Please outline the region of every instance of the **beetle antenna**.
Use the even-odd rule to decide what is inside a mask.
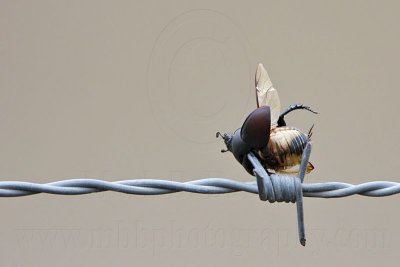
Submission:
[[[227,149],[223,149],[222,148],[221,153],[225,153],[226,152],[231,151],[231,146],[232,136],[225,133],[221,134],[220,132],[217,132],[216,135],[217,138],[220,137],[223,139],[227,147]]]
[[[224,140],[226,140],[227,136],[228,137],[226,133],[222,133],[218,131],[216,134],[216,138],[220,137]]]

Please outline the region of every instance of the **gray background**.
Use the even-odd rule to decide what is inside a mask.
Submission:
[[[43,183],[68,178],[88,177],[115,180],[141,178],[160,178],[184,181],[207,177],[226,177],[244,181],[253,180],[230,155],[218,152],[225,146],[214,137],[216,130],[227,131],[236,129],[255,105],[253,76],[258,62],[263,62],[280,94],[282,106],[300,102],[311,106],[321,113],[317,116],[303,111],[291,114],[287,122],[306,131],[314,123],[314,147],[311,159],[317,169],[305,179],[309,182],[340,181],[359,183],[374,180],[398,180],[399,150],[398,88],[400,52],[399,5],[392,1],[262,1],[242,3],[206,1],[176,1],[172,3],[149,1],[3,1],[0,6],[0,174],[1,180],[17,180]],[[358,196],[334,200],[304,199],[308,245],[304,248],[298,244],[295,206],[291,204],[270,204],[259,201],[256,195],[241,193],[217,196],[204,196],[185,193],[150,197],[103,193],[75,197],[44,195],[0,200],[1,219],[0,236],[1,266],[74,266],[145,265],[186,266],[298,265],[322,264],[330,266],[353,264],[368,266],[397,261],[399,248],[398,196],[377,199]]]

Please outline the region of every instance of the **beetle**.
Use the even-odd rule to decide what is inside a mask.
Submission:
[[[313,125],[307,135],[295,127],[286,125],[285,116],[295,110],[306,110],[315,114],[319,113],[302,104],[297,104],[291,105],[282,112],[281,111],[280,100],[276,89],[274,88],[267,72],[263,65],[260,62],[256,71],[255,78],[256,96],[257,108],[247,116],[241,128],[238,129],[232,134],[216,132],[216,137],[222,137],[227,148],[220,151],[223,152],[231,151],[238,162],[253,176],[253,168],[246,156],[249,152],[255,152],[266,171],[291,175],[297,173],[300,165],[303,151],[306,145],[311,139]],[[306,172],[311,172],[315,167],[308,161]]]

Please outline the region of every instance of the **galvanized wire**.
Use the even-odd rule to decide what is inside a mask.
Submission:
[[[26,196],[41,193],[64,195],[77,195],[108,191],[137,195],[159,195],[180,192],[186,192],[204,194],[221,194],[237,192],[244,192],[258,194],[257,181],[243,182],[222,178],[207,178],[186,182],[181,182],[165,180],[151,179],[143,179],[116,181],[113,182],[95,179],[72,179],[42,184],[38,183],[14,181],[0,181],[0,197],[13,197]],[[400,183],[385,181],[374,181],[355,185],[347,183],[337,182],[315,183],[302,183],[302,189],[304,197],[334,198],[345,197],[358,194],[359,195],[374,197],[381,197],[388,196],[400,193]]]

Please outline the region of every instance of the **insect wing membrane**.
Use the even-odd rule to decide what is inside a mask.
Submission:
[[[278,173],[289,175],[297,175],[300,169],[300,164],[293,166],[291,166],[282,170],[279,170]],[[314,168],[313,164],[310,162],[307,163],[306,172],[307,174],[311,172]]]
[[[276,89],[274,88],[267,72],[263,65],[260,63],[257,69],[255,79],[256,88],[257,102],[257,107],[266,106],[270,106],[271,116],[271,128],[277,127],[277,123],[280,113],[280,101],[278,93]]]
[[[266,97],[267,101],[267,105],[270,106],[271,114],[271,126],[272,128],[277,126],[277,122],[279,118],[280,114],[280,102],[278,94],[276,90],[277,89],[271,88],[267,91],[267,95]]]

